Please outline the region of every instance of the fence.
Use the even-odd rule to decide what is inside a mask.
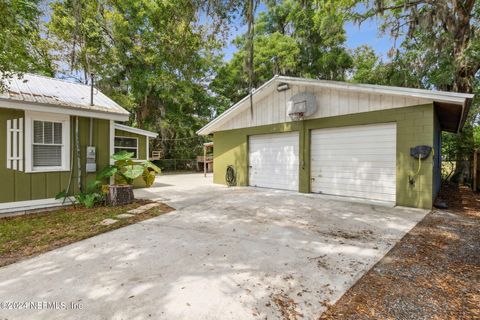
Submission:
[[[476,154],[475,159],[473,158],[466,160],[443,159],[441,165],[441,171],[442,181],[450,181],[452,182],[470,186],[472,189],[477,190],[480,184],[478,184],[480,177],[479,173],[480,165],[478,160],[478,156]],[[458,169],[457,166],[462,166]]]
[[[187,171],[191,172],[198,171],[197,163],[197,159],[161,159],[159,160],[152,161],[159,167],[165,172],[174,171]]]
[[[472,172],[472,187],[474,191],[478,191],[480,187],[480,150],[476,149],[474,152],[473,157],[471,168]]]

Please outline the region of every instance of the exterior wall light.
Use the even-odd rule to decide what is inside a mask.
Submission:
[[[285,91],[290,89],[288,83],[280,83],[277,87],[277,91],[280,92]]]

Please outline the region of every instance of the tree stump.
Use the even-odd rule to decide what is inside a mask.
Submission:
[[[111,205],[115,206],[128,204],[133,202],[134,200],[133,187],[130,185],[110,185],[109,188],[109,193],[107,199],[108,204]]]

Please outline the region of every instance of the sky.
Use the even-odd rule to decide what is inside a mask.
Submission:
[[[388,59],[387,58],[388,51],[392,48],[394,44],[394,40],[388,35],[382,35],[378,33],[379,28],[378,21],[371,19],[364,22],[361,26],[351,23],[347,23],[345,27],[347,36],[346,46],[351,49],[355,48],[362,45],[368,45],[372,47],[378,55],[384,59]]]
[[[346,48],[353,49],[361,45],[368,45],[372,47],[379,56],[386,60],[388,51],[392,48],[394,41],[389,35],[383,35],[379,34],[379,22],[375,19],[369,19],[359,26],[351,22],[346,24],[345,28],[347,35]],[[225,47],[223,51],[225,61],[229,61],[236,50],[235,46],[231,44],[231,41],[240,35],[246,32],[247,28],[244,22],[239,17],[232,22],[230,36],[229,40],[230,44]],[[265,6],[262,3],[257,10],[260,12],[266,10]]]

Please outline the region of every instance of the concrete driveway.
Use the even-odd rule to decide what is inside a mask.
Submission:
[[[391,208],[333,200],[326,197],[263,189],[241,188],[228,188],[211,184],[211,177],[206,179],[201,175],[160,176],[154,188],[136,191],[137,196],[159,199],[175,207],[177,211],[85,240],[19,263],[0,268],[0,297],[3,302],[23,302],[64,303],[67,308],[49,308],[44,304],[40,310],[10,310],[0,309],[0,318],[21,319],[239,319],[317,318],[325,309],[327,304],[334,302],[389,250],[409,230],[426,215],[426,211],[402,208]],[[71,309],[71,303],[76,303],[81,309]]]

